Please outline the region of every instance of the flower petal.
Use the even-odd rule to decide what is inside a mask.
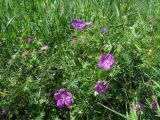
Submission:
[[[106,55],[106,59],[108,60],[112,58],[112,55],[110,53]]]
[[[99,68],[104,67],[104,63],[100,61],[99,63],[98,61],[98,66]]]
[[[94,88],[95,88],[95,91],[98,91],[99,89],[99,87],[97,83]]]
[[[155,101],[152,101],[152,112],[155,112],[156,110],[157,105]]]
[[[66,99],[65,101],[65,105],[68,107],[70,107],[72,103],[72,99]]]
[[[60,94],[67,94],[67,92],[65,88],[61,88],[58,92]]]
[[[102,54],[100,56],[100,61],[103,62],[106,60],[106,56]]]
[[[115,62],[116,61],[112,58],[108,60],[111,66],[112,65],[115,63]]]
[[[103,86],[104,85],[104,81],[98,81],[98,83],[96,83],[100,86]]]
[[[103,87],[103,90],[104,92],[109,89],[109,87],[106,83]]]
[[[40,51],[44,51],[48,49],[48,45],[44,45],[43,46],[42,45],[40,49],[42,50]]]
[[[92,22],[85,22],[86,27],[87,26],[91,26],[92,24]]]
[[[70,98],[71,99],[72,98],[72,94],[69,92],[67,92],[67,96],[66,99]]]
[[[82,20],[79,20],[74,18],[72,21],[72,23],[75,23],[82,24]]]
[[[76,37],[72,37],[71,40],[72,44],[76,44],[77,40],[77,38]]]
[[[72,25],[71,23],[72,27],[76,28],[80,26],[82,23],[82,21],[77,19],[73,19],[72,21]]]
[[[88,26],[84,23],[83,23],[79,25],[80,26],[76,28],[80,31]]]
[[[63,107],[65,103],[66,102],[62,99],[59,99],[57,102],[57,106],[59,107]]]
[[[111,69],[110,66],[111,65],[105,65],[104,68],[107,72],[108,71]]]
[[[61,99],[61,95],[59,93],[55,93],[54,96],[54,97],[56,100]]]

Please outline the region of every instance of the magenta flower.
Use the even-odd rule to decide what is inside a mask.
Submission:
[[[103,33],[107,33],[108,31],[108,29],[106,28],[102,28],[101,31]]]
[[[94,88],[96,89],[94,90],[98,93],[105,93],[107,89],[108,91],[109,87],[109,86],[102,81],[98,81]]]
[[[87,27],[87,26],[91,26],[92,24],[92,22],[84,22],[80,20],[76,19],[73,19],[72,21],[72,25],[71,23],[72,27],[73,27],[80,31]]]
[[[55,93],[54,96],[54,97],[57,101],[57,105],[58,107],[62,107],[65,106],[70,107],[72,103],[72,95],[69,91],[68,93],[65,88],[61,88],[58,92],[59,93]]]
[[[40,51],[44,51],[48,50],[48,45],[44,45],[43,46],[42,45],[40,49],[42,50]]]
[[[107,71],[111,69],[111,64],[112,66],[115,62],[114,59],[113,59],[111,54],[107,54],[106,56],[102,54],[101,54],[100,58],[100,62],[98,62],[98,66],[99,68],[103,68]]]
[[[156,110],[157,105],[155,100],[153,100],[152,103],[152,112],[155,112]]]
[[[26,38],[25,40],[26,42],[31,43],[33,41],[32,38]]]
[[[72,37],[71,39],[71,43],[74,45],[75,43],[76,45],[77,39],[76,37]]]

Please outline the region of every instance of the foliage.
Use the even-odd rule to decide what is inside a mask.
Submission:
[[[34,119],[38,120],[45,119],[74,119],[115,120],[129,119],[133,120],[138,119],[143,119],[158,120],[160,116],[160,111],[159,106],[154,114],[151,109],[152,95],[155,95],[157,103],[160,104],[160,83],[159,79],[160,75],[160,19],[160,0],[143,0],[139,1],[133,0],[64,0],[66,1],[58,0],[0,0],[0,87],[0,108],[10,107],[9,113],[5,116],[1,116],[2,119]],[[60,88],[65,88],[72,93],[74,102],[70,108],[58,108],[52,95],[57,92]],[[111,53],[116,62],[112,67],[110,71],[106,71],[98,67],[99,58],[101,54],[107,54]],[[92,25],[79,32],[71,26],[72,18],[80,19],[84,21],[92,21]],[[110,86],[110,90],[103,94],[94,95],[94,86],[99,80],[103,80]],[[144,110],[140,115],[132,111],[132,103],[142,103],[144,106]],[[77,43],[73,46],[70,39],[75,35],[77,38]],[[40,46],[47,45],[50,47],[45,51],[41,51]],[[110,31],[106,33],[100,32],[101,28],[106,28]],[[32,43],[25,42],[25,39],[29,37],[33,39]],[[28,49],[29,54],[25,56],[21,54]]]

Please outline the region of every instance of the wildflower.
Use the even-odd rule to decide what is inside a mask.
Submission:
[[[156,111],[156,107],[157,107],[156,101],[153,100],[152,103],[152,112],[155,112]]]
[[[82,20],[74,19],[72,21],[72,25],[71,23],[72,27],[77,28],[77,30],[81,31],[82,30],[88,26],[91,26],[92,24],[92,22],[83,22]]]
[[[48,45],[44,45],[43,46],[42,45],[40,49],[42,50],[40,51],[44,51],[48,50]]]
[[[6,116],[7,115],[9,111],[9,107],[6,107],[0,110],[0,115],[2,116]]]
[[[82,24],[84,23],[82,21],[77,19],[73,19],[72,21],[72,25],[71,23],[72,27],[77,28]]]
[[[31,43],[33,41],[32,38],[26,38],[25,40],[26,42]]]
[[[26,56],[30,53],[28,52],[30,51],[27,50],[23,51],[22,55],[25,56]]]
[[[115,62],[114,59],[113,59],[111,54],[107,54],[106,56],[102,54],[100,57],[100,62],[98,62],[98,66],[99,68],[103,68],[107,71],[111,69],[111,64],[112,66]]]
[[[102,28],[101,31],[103,33],[107,33],[108,31],[108,29],[106,28]]]
[[[143,111],[144,107],[143,104],[139,103],[135,105],[136,110],[139,111]]]
[[[108,91],[109,87],[109,86],[102,81],[98,81],[94,88],[96,89],[94,90],[98,93],[105,93],[107,89]]]
[[[152,96],[152,112],[155,112],[157,107],[156,98],[155,96]]]
[[[72,103],[72,95],[69,91],[68,93],[65,88],[61,88],[58,92],[59,93],[55,93],[54,96],[54,97],[57,101],[57,105],[58,107],[62,107],[65,106],[70,107]]]
[[[142,114],[141,113],[144,109],[144,108],[143,104],[139,103],[133,103],[132,106],[132,111],[134,111],[138,114]]]
[[[76,44],[77,40],[77,38],[76,37],[72,37],[71,40],[71,41],[73,45]]]

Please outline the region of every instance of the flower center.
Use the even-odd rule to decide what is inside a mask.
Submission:
[[[105,60],[104,63],[106,65],[110,65],[110,64],[109,60]]]
[[[103,86],[99,86],[99,89],[102,90],[103,88]]]
[[[66,95],[64,94],[63,93],[61,97],[63,98],[61,99],[66,99]]]

